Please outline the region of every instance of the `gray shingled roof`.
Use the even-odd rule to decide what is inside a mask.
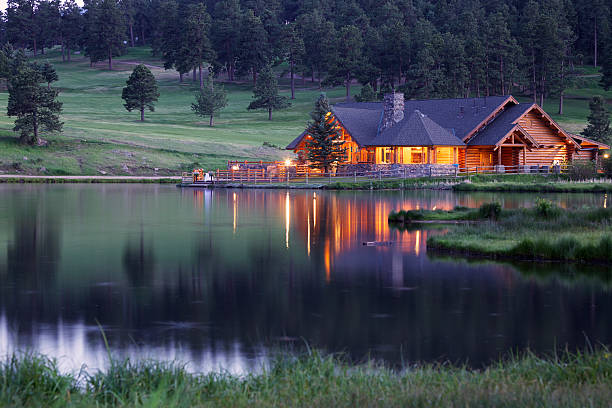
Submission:
[[[460,146],[466,145],[450,131],[443,128],[418,110],[414,110],[408,117],[392,127],[386,129],[378,136],[374,140],[371,144],[377,146],[433,146],[437,145]]]
[[[413,111],[418,110],[426,115],[435,122],[447,129],[453,129],[456,136],[461,139],[465,138],[467,135],[509,98],[509,96],[490,96],[492,97],[480,98],[442,99],[420,100],[406,100],[404,104],[404,110],[406,119]],[[339,108],[350,108],[364,110],[376,110],[382,113],[383,107],[382,102],[358,103],[353,102],[351,103],[341,103],[334,105],[334,109]]]
[[[469,140],[467,144],[480,146],[493,145],[497,144],[501,139],[519,125],[514,122],[534,105],[531,103],[522,103],[510,107],[500,114],[496,116],[494,120],[487,125]]]
[[[457,139],[462,140],[506,101],[510,96],[494,96],[483,98],[447,99],[417,100],[405,100],[404,110],[406,119],[388,130],[403,126],[403,122],[411,116],[414,111],[418,110],[441,128],[445,129]],[[334,114],[359,145],[374,145],[374,140],[384,135],[377,135],[383,109],[383,102],[354,103],[337,103],[332,109]],[[287,149],[294,149],[305,134],[303,133],[288,145]],[[375,144],[381,146],[380,141],[376,140]],[[442,138],[449,143],[450,139]]]

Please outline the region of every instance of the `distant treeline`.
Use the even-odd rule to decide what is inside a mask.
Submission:
[[[351,81],[369,85],[375,93],[392,88],[403,91],[407,98],[462,97],[523,92],[542,104],[545,97],[556,96],[562,102],[563,92],[577,76],[575,65],[604,65],[603,86],[611,83],[611,21],[612,0],[389,0],[385,2],[370,0],[207,0],[203,2],[184,0],[86,0],[82,9],[72,0],[9,0],[0,29],[1,41],[38,53],[59,44],[66,60],[74,50],[82,50],[93,62],[107,60],[111,68],[113,57],[122,54],[126,47],[150,45],[155,55],[162,58],[166,68],[175,68],[182,76],[191,72],[201,78],[203,69],[225,74],[230,81],[242,76],[254,79],[264,66],[286,62],[291,78],[306,78],[321,85],[345,85],[349,94]]]

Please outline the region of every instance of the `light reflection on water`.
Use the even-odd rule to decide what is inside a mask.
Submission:
[[[612,298],[609,281],[587,277],[596,274],[607,276],[601,267],[587,271],[571,266],[472,262],[427,255],[426,238],[445,229],[432,228],[401,232],[388,226],[387,215],[391,210],[425,208],[451,209],[457,205],[472,207],[497,199],[506,207],[532,206],[535,196],[523,194],[457,194],[447,191],[386,192],[343,192],[259,190],[181,190],[168,186],[112,185],[90,186],[0,186],[0,355],[15,350],[34,350],[59,358],[63,369],[102,368],[107,362],[107,353],[96,320],[102,324],[114,356],[186,361],[190,370],[242,373],[258,370],[275,349],[307,343],[331,351],[343,351],[356,360],[370,355],[392,363],[447,359],[480,365],[512,349],[550,350],[554,345],[582,346],[586,336],[593,342],[612,343],[612,330],[607,323],[612,314]],[[550,195],[561,207],[605,206],[604,195]],[[391,242],[391,246],[364,246],[370,241]]]

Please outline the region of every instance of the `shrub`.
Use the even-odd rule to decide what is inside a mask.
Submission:
[[[557,217],[560,213],[559,208],[553,203],[549,200],[542,198],[537,198],[535,202],[535,210],[537,215],[544,218],[552,218]]]
[[[487,218],[495,220],[499,218],[502,209],[501,204],[496,202],[486,203],[482,205],[479,209],[479,215],[483,218]]]
[[[595,178],[597,174],[596,165],[594,161],[587,160],[583,161],[577,161],[579,160],[573,162],[572,166],[569,169],[568,175],[571,180],[585,180]]]

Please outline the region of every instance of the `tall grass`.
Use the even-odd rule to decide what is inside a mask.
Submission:
[[[0,367],[0,407],[36,406],[53,407],[118,406],[141,407],[301,407],[353,407],[357,406],[388,407],[454,407],[458,406],[559,407],[609,406],[612,396],[612,357],[606,348],[572,353],[565,351],[542,358],[528,352],[521,355],[512,355],[480,370],[446,364],[432,365],[411,365],[399,371],[371,362],[356,366],[348,363],[341,357],[312,352],[306,355],[284,355],[277,358],[259,374],[239,376],[220,373],[204,374],[188,374],[180,364],[165,364],[151,361],[141,363],[117,362],[108,369],[91,375],[85,372],[69,375],[58,373],[54,360],[32,355],[12,355]]]
[[[523,259],[542,259],[563,261],[612,262],[612,208],[585,208],[570,210],[562,209],[545,200],[537,200],[536,207],[528,209],[504,210],[500,213],[499,221],[456,227],[446,235],[430,237],[427,242],[428,248],[432,249],[456,251],[474,255],[481,255],[499,257],[511,257]]]

